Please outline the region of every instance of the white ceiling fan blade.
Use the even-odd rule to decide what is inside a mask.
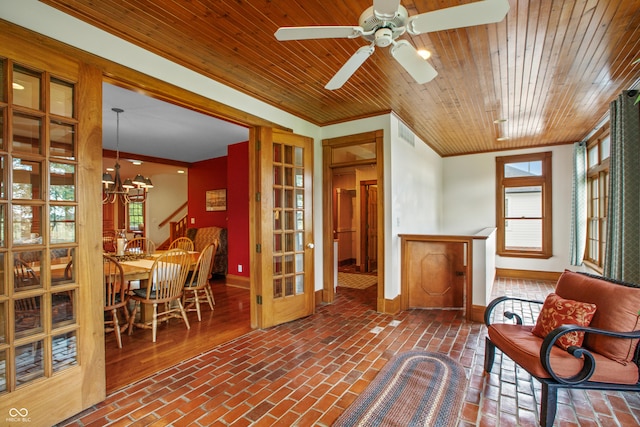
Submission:
[[[354,38],[363,34],[363,30],[362,27],[356,26],[311,26],[309,27],[280,27],[275,33],[276,39],[280,41],[299,40],[313,39],[336,38]]]
[[[324,89],[333,90],[340,88],[374,52],[374,48],[373,44],[368,46],[364,46],[358,49],[341,68],[326,85]]]
[[[414,47],[407,40],[401,40],[396,42],[391,49],[391,54],[405,69],[414,79],[417,83],[422,84],[428,82],[437,76],[437,71],[424,59],[419,55]]]
[[[380,19],[385,20],[389,20],[393,19],[397,11],[400,4],[400,0],[374,0],[373,4],[373,8],[375,16]]]
[[[415,35],[423,33],[494,23],[503,20],[510,8],[508,0],[484,0],[471,3],[437,10],[416,15],[409,18],[407,26],[407,31],[411,34]]]

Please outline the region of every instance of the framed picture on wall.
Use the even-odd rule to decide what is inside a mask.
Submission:
[[[206,191],[206,211],[222,211],[226,210],[226,189],[219,189],[217,190],[212,190]]]

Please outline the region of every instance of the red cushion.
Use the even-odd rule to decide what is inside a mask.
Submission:
[[[621,285],[597,278],[565,270],[557,282],[555,293],[566,299],[571,299],[596,304],[598,308],[591,322],[590,327],[619,332],[630,332],[640,328],[638,313],[640,309],[640,289]],[[623,364],[631,362],[638,340],[623,339],[594,334],[587,334],[584,346]]]
[[[541,338],[545,338],[551,331],[560,326],[567,324],[583,326],[589,326],[590,323],[596,311],[596,305],[594,304],[565,299],[552,292],[547,297],[539,315],[535,326],[532,330],[533,334]],[[570,346],[581,346],[584,338],[584,332],[575,331],[564,334],[557,339],[554,344],[565,350]]]
[[[508,324],[493,324],[488,327],[488,334],[490,339],[501,351],[533,376],[540,378],[550,378],[549,374],[542,366],[540,359],[540,350],[543,340],[531,333],[531,326]],[[637,384],[639,375],[638,368],[633,362],[623,366],[615,361],[594,352],[594,356],[596,363],[595,372],[589,381],[624,384]],[[550,355],[550,364],[555,373],[561,377],[570,377],[578,373],[584,361],[553,345]]]

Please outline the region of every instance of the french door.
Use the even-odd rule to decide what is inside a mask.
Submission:
[[[100,252],[95,242],[99,241],[100,219],[100,169],[101,147],[100,119],[102,74],[98,69],[78,63],[45,46],[29,35],[17,36],[15,27],[0,23],[0,348],[0,419],[8,425],[48,426],[62,420],[103,399],[105,394],[101,271],[87,267],[100,263]]]
[[[255,213],[254,230],[252,237],[252,274],[255,283],[252,289],[252,327],[266,328],[310,315],[314,312],[313,245],[312,197],[313,193],[313,139],[269,128],[259,128],[252,134],[251,165],[255,175],[252,193],[256,193],[252,211]]]

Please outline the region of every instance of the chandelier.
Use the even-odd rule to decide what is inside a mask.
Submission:
[[[115,112],[117,117],[116,140],[116,160],[114,168],[115,177],[107,172],[103,173],[102,180],[103,186],[103,204],[114,203],[117,199],[122,204],[127,204],[133,202],[145,202],[148,189],[153,188],[153,185],[150,179],[139,174],[132,180],[128,178],[123,181],[120,176],[119,151],[119,116],[124,110],[120,108],[111,108]]]

